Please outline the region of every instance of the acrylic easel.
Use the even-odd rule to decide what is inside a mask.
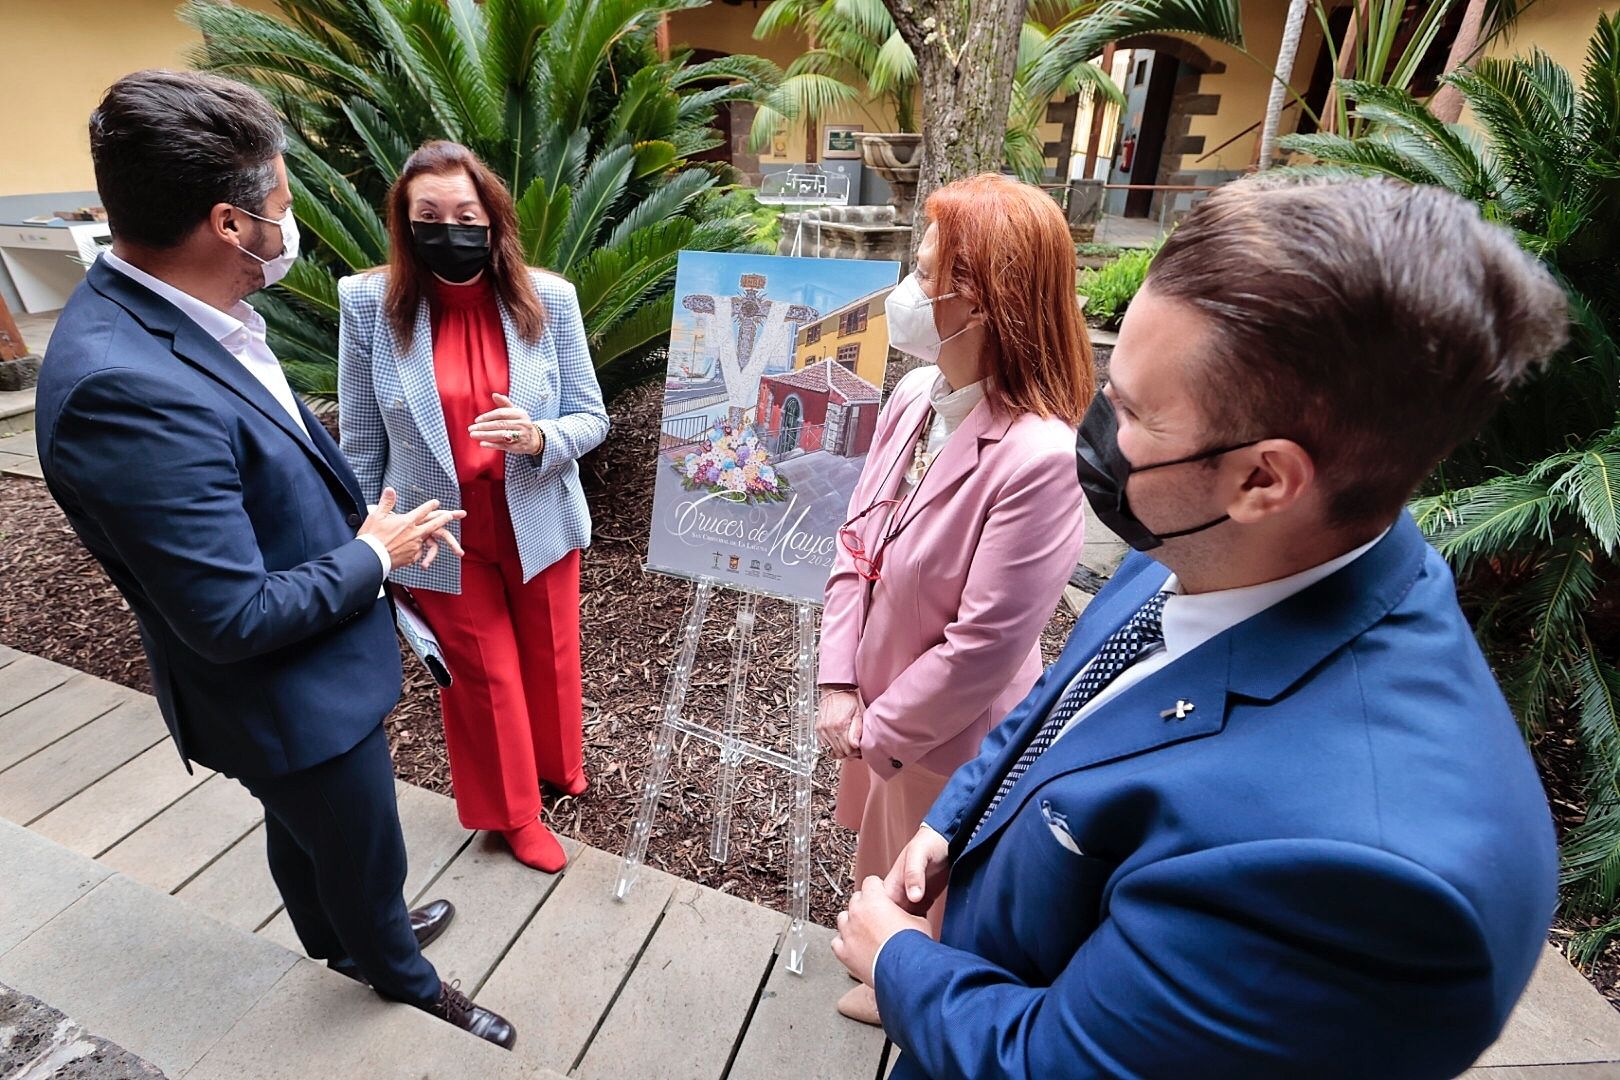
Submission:
[[[815,605],[792,600],[797,615],[797,649],[794,696],[791,712],[792,755],[784,754],[740,737],[748,665],[752,655],[758,593],[742,591],[737,611],[731,675],[721,731],[690,720],[683,711],[709,602],[721,584],[710,577],[695,581],[682,628],[677,663],[669,678],[654,749],[614,893],[615,900],[624,900],[639,876],[665,782],[676,734],[692,735],[718,748],[719,782],[709,851],[717,863],[728,859],[732,809],[737,787],[737,769],[747,757],[792,776],[790,871],[790,925],[787,941],[787,968],[802,976],[806,951],[809,897],[812,780],[818,749],[815,737]]]

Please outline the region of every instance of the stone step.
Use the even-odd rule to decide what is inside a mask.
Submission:
[[[304,1078],[314,1076],[477,1078],[516,1078],[520,1073],[514,1057],[415,1009],[357,991],[354,983],[265,939],[203,916],[177,899],[125,877],[11,823],[0,820],[0,865],[27,865],[20,887],[0,890],[0,981],[65,1013],[84,1028],[141,1056],[174,1080],[189,1077]],[[333,1037],[310,1038],[312,1032],[333,1032]],[[554,1076],[530,1069],[520,1075]]]
[[[31,388],[26,390],[8,391],[0,391],[0,436],[21,434],[34,431],[35,401],[35,390]]]

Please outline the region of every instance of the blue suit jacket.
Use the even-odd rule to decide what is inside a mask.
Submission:
[[[948,785],[926,821],[950,839],[953,859],[942,944],[915,930],[894,936],[881,952],[875,982],[885,1027],[904,1053],[894,1077],[1358,1078],[1454,1077],[1494,1040],[1534,968],[1555,902],[1556,853],[1548,808],[1521,736],[1457,605],[1451,574],[1405,515],[1377,546],[1339,572],[1217,637],[1107,701],[1044,754],[971,843],[967,840],[998,782],[1073,676],[1169,575],[1161,565],[1134,555],[1087,610],[1059,660]],[[1183,720],[1160,717],[1180,700],[1195,705]]]
[[[42,366],[37,395],[37,438],[46,482],[80,538],[105,569],[136,615],[162,712],[184,758],[236,776],[275,776],[318,764],[350,749],[378,725],[400,695],[400,659],[389,605],[377,599],[383,571],[373,550],[355,537],[366,511],[357,483],[333,440],[305,409],[306,437],[281,405],[236,359],[174,305],[98,261],[64,308]]]

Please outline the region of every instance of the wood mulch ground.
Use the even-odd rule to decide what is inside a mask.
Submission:
[[[628,390],[612,404],[613,436],[581,465],[596,536],[582,563],[581,618],[586,706],[585,751],[591,789],[579,798],[547,797],[546,819],[555,829],[610,852],[622,852],[635,813],[692,585],[644,571],[662,387],[655,385]],[[132,616],[95,561],[83,550],[41,482],[3,477],[0,491],[0,642],[148,693],[150,678]],[[730,860],[718,865],[708,855],[719,751],[701,740],[678,739],[646,864],[783,911],[788,907],[789,777],[748,761],[742,765],[732,820]],[[789,750],[789,710],[796,642],[793,606],[763,599],[758,606],[743,734],[785,752]],[[386,722],[400,778],[453,795],[436,692],[415,659],[407,654],[404,697]],[[829,926],[846,898],[855,835],[831,820],[838,763],[823,759],[815,776],[811,909],[814,920]],[[687,703],[689,717],[719,727],[731,668],[737,596],[723,591],[712,601]],[[1073,620],[1061,611],[1045,637],[1049,658],[1055,656]]]
[[[545,817],[554,828],[612,853],[622,851],[634,816],[691,585],[643,571],[662,389],[654,384],[627,391],[611,405],[615,433],[601,449],[583,462],[582,473],[595,524],[595,542],[583,561],[581,617],[586,694],[585,749],[591,789],[579,798],[548,798]],[[94,561],[85,553],[40,482],[0,476],[0,642],[148,693],[147,669],[131,614]],[[718,751],[701,740],[679,739],[647,859],[648,865],[777,909],[788,909],[788,777],[745,761],[734,806],[730,861],[716,864],[708,854]],[[779,601],[760,602],[746,702],[744,735],[786,751],[794,656],[793,607]],[[415,660],[407,656],[405,695],[387,723],[399,776],[413,783],[452,795],[435,691]],[[831,820],[838,765],[825,759],[816,770],[811,895],[811,917],[829,926],[846,899],[854,836]],[[721,592],[712,604],[687,706],[691,717],[718,727],[729,673],[735,595]],[[1560,833],[1581,819],[1579,747],[1572,733],[1553,726],[1535,746]],[[1620,1009],[1620,946],[1615,946],[1587,973],[1595,985]],[[1047,661],[1055,657],[1073,621],[1061,607],[1042,639]],[[1551,934],[1560,947],[1577,928],[1560,920]]]

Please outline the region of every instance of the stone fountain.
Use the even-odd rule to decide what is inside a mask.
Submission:
[[[863,164],[888,183],[893,192],[892,203],[896,212],[895,220],[904,226],[913,223],[922,152],[922,135],[914,133],[876,133],[862,135],[861,140]]]
[[[793,254],[794,240],[802,220],[804,228],[801,254],[814,257],[898,261],[908,268],[912,226],[898,223],[896,207],[890,205],[875,206],[827,206],[783,214],[781,218],[782,234],[777,253],[785,255]]]

